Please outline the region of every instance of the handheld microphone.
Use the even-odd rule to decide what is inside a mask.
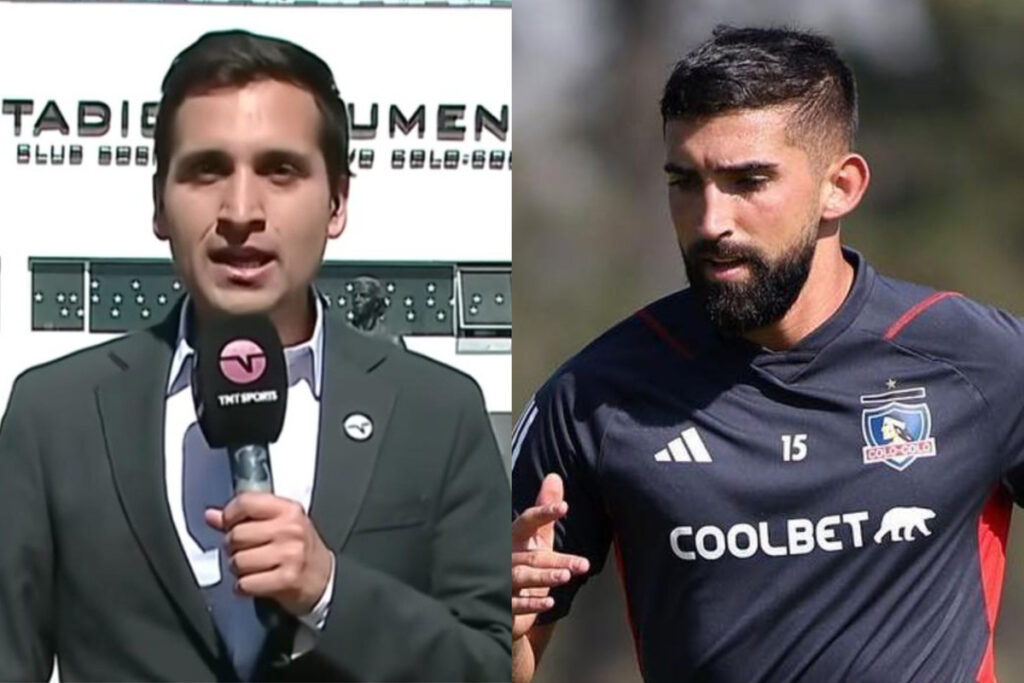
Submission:
[[[274,492],[268,444],[277,440],[283,426],[287,397],[287,378],[283,349],[276,330],[265,315],[228,316],[206,321],[199,328],[193,370],[192,390],[199,425],[211,448],[227,448],[235,494],[247,491]]]
[[[277,331],[265,315],[227,316],[204,321],[198,330],[191,387],[199,426],[211,448],[227,448],[235,495],[249,491],[274,493],[268,444],[278,440],[284,421],[288,390],[284,353]],[[269,599],[255,599],[256,614],[270,632],[278,631],[286,621],[280,608]]]

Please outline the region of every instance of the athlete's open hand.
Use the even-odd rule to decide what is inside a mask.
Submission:
[[[568,582],[573,575],[583,574],[589,570],[589,561],[584,557],[554,552],[555,522],[567,514],[569,506],[565,500],[562,479],[556,474],[548,474],[543,481],[534,506],[520,514],[512,524],[512,610],[514,617],[513,640],[524,636],[534,624],[537,614],[552,608],[555,600],[549,596],[550,588]]]

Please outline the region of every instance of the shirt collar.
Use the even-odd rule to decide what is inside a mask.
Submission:
[[[323,319],[324,315],[323,302],[314,288],[315,316],[314,330],[310,338],[304,342],[284,349],[285,358],[289,385],[305,380],[313,392],[315,398],[319,400],[321,396],[323,368]],[[187,295],[180,311],[176,345],[172,358],[166,391],[166,397],[171,396],[191,386],[192,365],[195,352],[188,340],[188,326],[191,321],[192,300]]]

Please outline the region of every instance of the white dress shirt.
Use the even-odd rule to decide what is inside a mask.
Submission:
[[[323,305],[318,296],[314,296],[316,313],[314,330],[310,340],[284,350],[289,386],[284,424],[279,439],[268,446],[275,495],[299,502],[308,515],[315,476],[323,366]],[[184,444],[196,443],[185,439],[186,432],[194,426],[198,430],[195,408],[190,388],[194,352],[186,336],[187,312],[192,303],[187,298],[181,309],[176,346],[167,383],[165,410],[165,480],[167,501],[178,537],[198,585],[205,588],[221,581],[220,547],[204,551],[187,530],[183,501]],[[328,614],[333,594],[335,568],[332,557],[331,575],[323,595],[310,614],[299,617],[299,623],[306,627],[297,630],[292,655],[293,659],[311,650]],[[227,459],[226,449],[210,449],[200,432],[199,447]]]

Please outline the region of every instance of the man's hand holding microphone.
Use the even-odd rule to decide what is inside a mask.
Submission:
[[[268,493],[251,491],[237,494],[223,510],[212,508],[206,511],[205,519],[210,526],[225,533],[225,545],[230,557],[229,566],[237,579],[235,586],[239,593],[250,597],[272,599],[293,615],[299,617],[309,614],[323,595],[333,570],[333,555],[325,545],[300,503]]]

